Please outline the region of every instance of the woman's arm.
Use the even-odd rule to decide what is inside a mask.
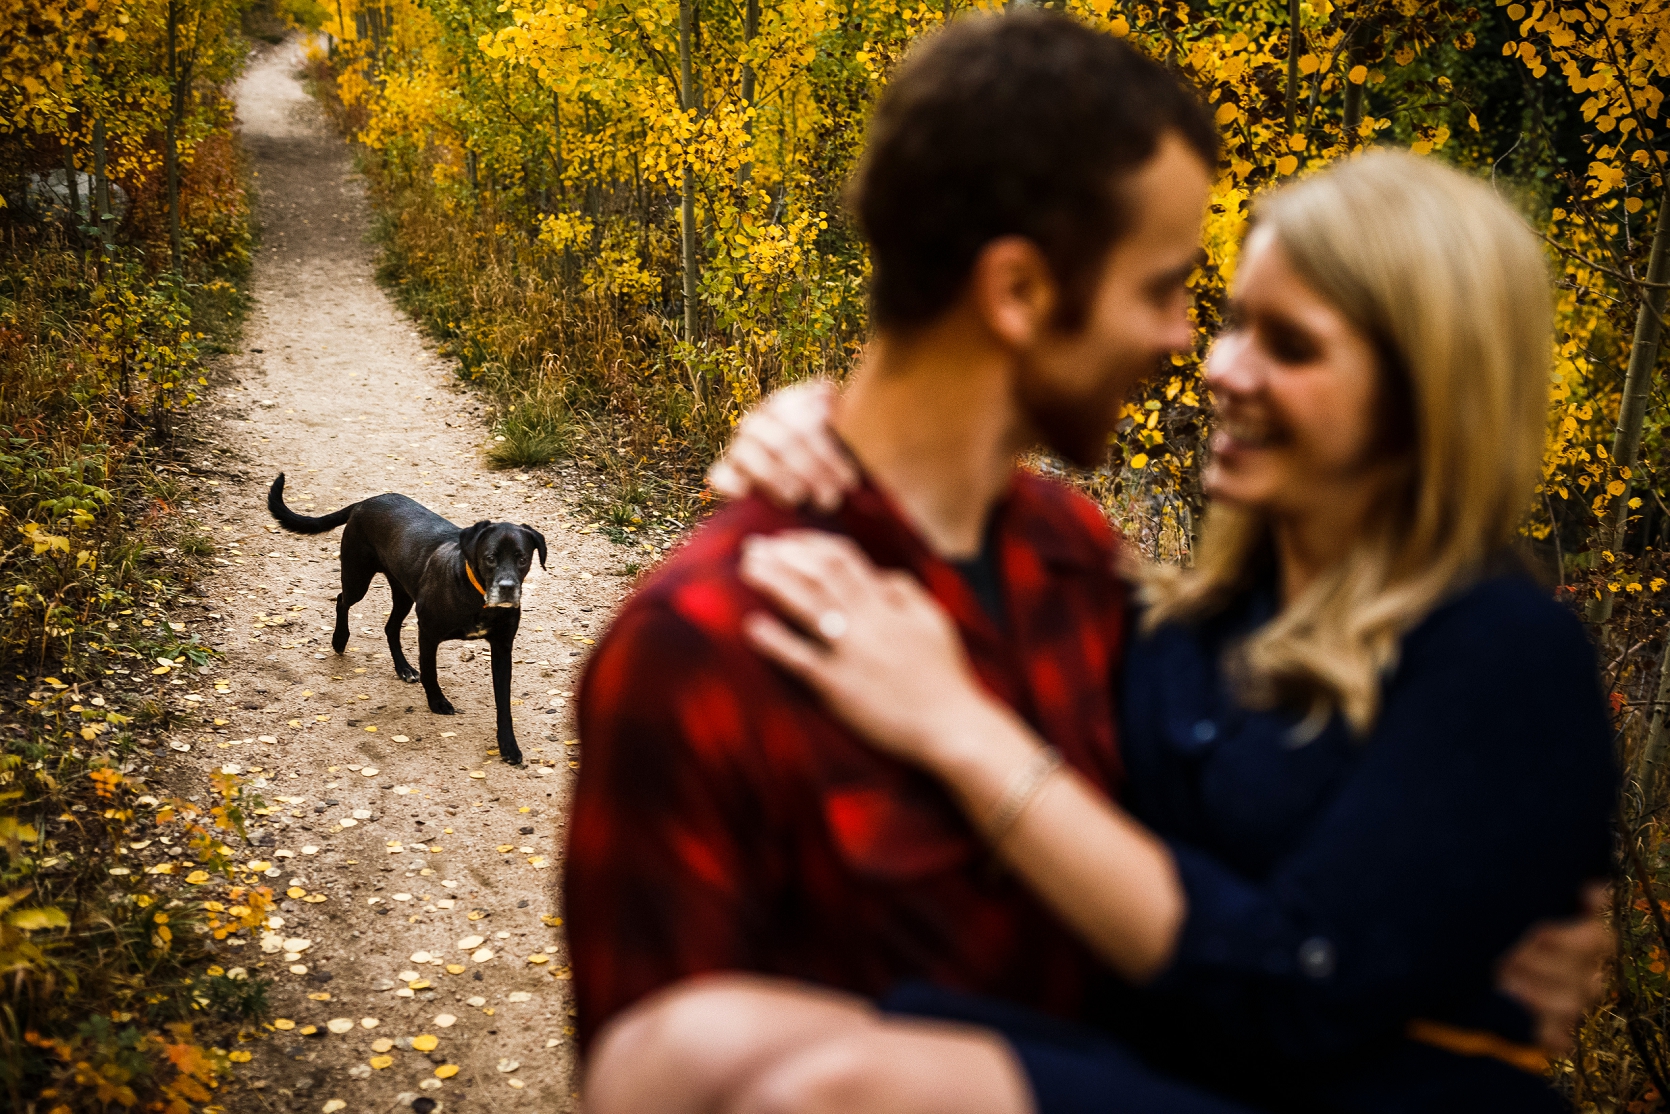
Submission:
[[[768,614],[752,615],[744,628],[756,646],[808,682],[827,702],[881,748],[929,770],[950,789],[974,824],[996,839],[997,850],[1115,970],[1134,982],[1144,982],[1166,966],[1184,919],[1183,896],[1172,857],[1163,843],[1068,769],[1060,768],[1039,779],[1044,744],[1013,712],[984,693],[970,672],[955,630],[933,600],[905,574],[876,574],[847,539],[818,535],[785,535],[751,545],[742,562],[743,577],[771,594],[801,627],[825,632],[826,645],[808,641]],[[890,638],[849,637],[841,631],[890,631]]]
[[[1608,742],[1580,631],[1539,625],[1521,632],[1464,620],[1438,641],[1448,656],[1416,667],[1403,695],[1393,694],[1363,765],[1308,837],[1265,882],[1253,882],[1197,849],[1167,846],[1071,776],[1049,778],[1000,843],[1001,854],[1122,973],[1139,982],[1162,972],[1166,992],[1230,1031],[1258,1035],[1299,1056],[1333,1051],[1467,988],[1487,989],[1489,970],[1529,922],[1557,915],[1595,854],[1573,835],[1597,830],[1604,859]],[[837,712],[880,747],[928,768],[947,782],[977,824],[985,826],[1041,746],[1016,717],[981,694],[948,622],[913,580],[876,571],[855,551],[821,535],[789,535],[757,543],[744,559],[743,575],[805,629],[825,632],[823,643],[809,641],[772,619],[756,616],[748,629],[758,647],[812,684]],[[1566,986],[1592,1001],[1593,926],[1566,950]]]

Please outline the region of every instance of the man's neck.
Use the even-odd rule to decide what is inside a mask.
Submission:
[[[910,338],[882,337],[873,342],[843,395],[833,425],[874,481],[894,499],[910,523],[939,556],[957,561],[978,555],[991,510],[1008,488],[1016,455],[1028,442],[1015,411],[1006,356],[966,322],[944,321]]]

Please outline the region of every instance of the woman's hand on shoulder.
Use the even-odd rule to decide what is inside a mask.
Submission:
[[[815,689],[835,714],[880,749],[930,769],[946,758],[944,740],[955,737],[956,724],[983,718],[989,701],[973,675],[954,623],[936,601],[907,573],[880,570],[847,538],[814,531],[792,531],[748,541],[739,570],[744,581],[767,599],[779,615],[760,612],[746,618],[743,630],[755,648]]]
[[[830,430],[830,420],[837,393],[833,382],[816,378],[774,392],[743,418],[731,445],[708,472],[708,484],[718,493],[733,500],[757,493],[780,506],[791,509],[808,503],[822,511],[833,511],[858,482],[857,470]]]

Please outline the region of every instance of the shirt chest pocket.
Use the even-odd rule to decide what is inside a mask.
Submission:
[[[822,803],[825,825],[837,854],[857,877],[875,881],[909,881],[964,865],[978,853],[976,841],[947,800],[895,784],[868,783],[825,790]]]

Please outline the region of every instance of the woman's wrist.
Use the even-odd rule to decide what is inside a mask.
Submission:
[[[1004,797],[1016,779],[1048,749],[1012,710],[982,693],[936,719],[931,734],[920,742],[924,767],[963,799],[978,821],[1000,808]]]

